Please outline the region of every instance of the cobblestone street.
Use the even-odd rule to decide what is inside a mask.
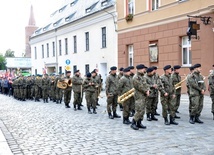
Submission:
[[[64,155],[84,154],[88,155],[93,154],[115,154],[128,155],[137,154],[141,155],[145,154],[174,155],[178,154],[193,155],[214,155],[214,140],[213,136],[214,130],[214,120],[212,120],[212,115],[210,111],[211,107],[211,101],[208,95],[206,96],[204,102],[204,108],[202,112],[201,120],[204,121],[204,124],[195,124],[193,125],[188,122],[189,118],[188,113],[188,99],[187,95],[182,95],[181,105],[179,110],[180,112],[181,119],[177,119],[178,126],[173,125],[165,126],[163,118],[158,116],[158,121],[149,122],[145,119],[142,123],[147,126],[147,129],[135,131],[130,128],[130,126],[122,124],[122,118],[118,119],[110,120],[105,112],[106,108],[106,98],[101,98],[100,101],[101,106],[98,106],[98,114],[88,114],[85,105],[85,98],[83,104],[84,106],[82,111],[74,111],[73,108],[66,109],[63,104],[56,104],[51,101],[48,103],[29,101],[24,102],[18,101],[9,96],[0,95],[0,127],[10,148],[14,155]],[[0,155],[8,155],[2,153],[3,142],[0,141]],[[161,113],[161,105],[159,104],[158,112]],[[118,110],[120,115],[123,114]],[[101,93],[104,97],[104,92]]]

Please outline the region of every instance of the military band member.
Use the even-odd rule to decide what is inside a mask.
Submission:
[[[192,124],[196,123],[195,122],[199,123],[203,123],[203,121],[201,121],[199,117],[200,117],[202,109],[203,109],[203,103],[205,91],[206,91],[206,87],[204,81],[203,76],[200,74],[202,69],[201,68],[201,64],[195,64],[194,66],[194,70],[192,74],[188,79],[189,91],[191,99],[190,119],[189,122]]]
[[[60,104],[59,103],[61,104],[63,95],[63,90],[61,88],[57,87],[57,83],[60,82],[62,82],[64,78],[64,73],[60,73],[55,79],[54,85],[55,89],[55,94],[56,104]]]
[[[42,94],[44,104],[45,102],[48,103],[48,95],[49,85],[49,81],[48,74],[44,74],[44,77],[42,79]]]
[[[155,117],[156,107],[156,98],[157,88],[157,84],[155,82],[154,73],[154,69],[155,68],[151,67],[147,69],[147,74],[145,76],[146,82],[150,89],[150,93],[149,96],[146,97],[146,106],[147,120],[150,121],[155,120],[155,121],[159,120]]]
[[[132,100],[131,103],[132,101],[131,108],[131,112],[130,117],[133,117],[135,113],[135,99],[133,98],[130,99]],[[133,66],[129,66],[130,70],[130,76],[132,84],[133,86],[133,78],[135,74],[134,75],[135,71],[135,67]]]
[[[165,74],[160,77],[160,81],[158,85],[159,90],[161,94],[162,113],[163,119],[164,117],[165,125],[175,124],[173,125],[178,125],[177,121],[176,123],[174,118],[175,116],[175,90],[174,86],[172,82],[171,74],[172,72],[171,65],[166,65],[163,69]],[[168,120],[168,112],[170,115],[170,123]]]
[[[72,78],[72,84],[74,95],[74,100],[73,102],[74,110],[79,109],[77,110],[82,110],[81,106],[82,98],[82,88],[83,80],[80,75],[80,71],[78,70],[76,70],[73,77]]]
[[[101,105],[98,103],[99,99],[99,96],[101,91],[101,87],[102,83],[101,85],[101,79],[99,75],[98,74],[98,69],[94,69],[91,73],[92,74],[92,78],[96,81],[97,86],[96,89],[96,95],[95,93],[96,97],[96,105],[99,106]]]
[[[155,85],[156,84],[158,84],[160,80],[160,77],[158,73],[157,72],[157,67],[156,66],[152,66],[154,71],[152,72],[154,72],[153,76]],[[155,100],[155,115],[159,116],[160,114],[157,112],[159,99],[159,93],[158,89],[155,89],[156,93]]]
[[[119,70],[118,79],[121,80],[119,79],[123,76],[123,72],[124,68],[122,66]],[[123,107],[121,103],[118,103],[120,108],[120,111],[123,111]]]
[[[176,65],[173,67],[174,73],[173,71],[172,78],[173,84],[174,86],[181,81],[181,76],[179,74],[181,66],[180,65]],[[176,90],[175,105],[175,111],[177,114],[178,112],[179,114],[178,109],[180,105],[181,91],[181,87],[177,89]],[[178,118],[179,120],[180,117],[175,114],[175,118]]]
[[[119,80],[116,73],[117,71],[117,67],[114,66],[110,68],[111,72],[110,70],[110,74],[107,78],[106,81],[106,88],[107,104],[107,111],[110,119],[119,118],[121,117],[116,113],[117,106],[118,92],[118,86]],[[113,110],[113,114],[112,116],[112,112]]]
[[[118,92],[120,96],[126,93],[133,88],[133,87],[130,76],[130,68],[128,67],[123,70],[123,76],[119,81]],[[132,101],[133,99],[130,98],[128,99],[127,100],[123,102],[123,124],[131,124],[130,120],[129,119],[131,108],[131,104],[133,104]]]
[[[214,119],[214,74],[213,70],[212,70],[208,78],[208,90],[210,94],[211,99],[212,101],[211,112],[213,115],[213,121]],[[213,66],[214,68],[214,65]]]
[[[92,113],[97,114],[96,109],[96,91],[97,87],[96,89],[97,85],[96,81],[93,77],[92,79],[91,73],[87,73],[86,77],[83,83],[83,87],[85,92],[85,97],[87,105],[88,113],[91,114],[92,114],[91,109],[90,111],[92,105],[93,111],[94,112]]]
[[[71,86],[67,86],[65,90],[64,88],[64,100],[65,106],[66,108],[70,108],[70,104],[69,106],[71,98],[72,88]],[[67,81],[71,80],[70,74],[71,76],[71,71],[66,71],[66,75],[63,79],[64,81],[68,80]]]
[[[133,85],[135,90],[134,94],[135,102],[135,110],[136,112],[132,120],[131,128],[135,130],[139,130],[137,129],[141,128],[145,129],[147,127],[142,124],[142,123],[144,116],[146,105],[146,97],[149,96],[149,90],[150,90],[146,82],[146,80],[144,76],[147,67],[142,64],[140,64],[136,66],[137,70],[137,74],[134,76],[133,81]]]
[[[42,78],[41,80],[42,76],[38,74],[36,77],[35,82],[35,86],[34,84],[35,88],[34,86],[35,98],[35,103],[36,101],[40,102],[40,99],[39,101],[41,94],[40,95],[41,91],[40,90],[42,86]]]

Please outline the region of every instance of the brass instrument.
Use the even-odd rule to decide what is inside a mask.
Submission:
[[[178,83],[174,85],[174,86],[176,90],[180,88],[181,88],[182,83],[186,81],[187,79],[187,77]]]
[[[66,89],[68,87],[72,87],[72,83],[71,79],[67,80],[69,79],[65,79],[65,81],[64,79],[61,83],[58,79],[57,83],[57,87],[62,89]]]
[[[118,97],[118,103],[122,103],[128,99],[134,96],[134,92],[135,90],[133,87],[132,89],[128,91],[122,95]]]

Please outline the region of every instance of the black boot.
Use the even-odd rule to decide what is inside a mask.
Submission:
[[[166,125],[170,125],[170,124],[167,117],[165,117],[164,120],[165,121],[164,124]]]
[[[141,122],[143,120],[139,119],[137,122],[137,127],[139,128],[146,129],[146,125],[145,127]]]
[[[156,110],[154,115],[159,116],[161,115],[158,113],[157,112]]]
[[[123,111],[123,107],[121,103],[120,105],[119,103],[120,111]]]
[[[114,119],[114,118],[111,113],[108,113],[109,117],[109,119]]]
[[[43,99],[44,104],[45,103],[45,99]]]
[[[132,110],[130,116],[131,117],[133,117],[135,113],[135,110]]]
[[[153,115],[155,114],[151,114],[151,120],[158,121],[158,119]]]
[[[59,103],[61,104],[62,103],[62,99],[60,99]]]
[[[48,99],[46,99],[46,103],[48,103]]]
[[[180,117],[175,114],[175,117],[173,118],[180,119]]]
[[[59,100],[56,100],[56,104],[59,104]]]
[[[123,118],[123,124],[127,124],[127,125],[131,124],[131,123],[128,118],[124,117]]]
[[[177,111],[176,109],[176,113],[179,113],[178,109]]]
[[[88,107],[88,113],[91,114],[92,114],[91,109],[90,111],[90,107]]]
[[[195,124],[195,116],[190,116],[190,118],[189,123],[194,124]]]
[[[170,124],[177,125],[178,125],[178,123],[174,121],[176,120],[174,118],[170,116]]]
[[[74,111],[78,110],[77,109],[75,104],[74,107]]]
[[[67,108],[71,108],[70,107],[68,103],[65,103],[65,107]]]
[[[116,118],[121,118],[121,116],[120,116],[115,112],[113,112],[113,117]]]
[[[97,114],[96,109],[97,108],[93,108],[93,113],[96,114]]]
[[[197,117],[196,115],[195,120],[195,122],[202,124],[204,122],[200,120],[198,115]]]
[[[147,121],[151,121],[152,120],[150,116],[150,113],[147,113]]]
[[[131,128],[135,130],[139,130],[139,129],[136,125],[136,121],[133,119],[132,121]]]
[[[81,106],[79,104],[78,106],[78,110],[82,110]]]

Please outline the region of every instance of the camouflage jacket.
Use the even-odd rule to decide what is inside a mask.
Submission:
[[[150,89],[150,93],[149,97],[156,97],[157,95],[157,89],[156,89],[152,86],[154,86],[155,83],[156,85],[154,76],[150,76],[146,75],[144,76],[146,80],[146,82],[147,84]]]
[[[204,90],[205,92],[206,88],[205,83],[203,79],[203,78],[202,74],[201,76],[199,72],[193,72],[189,77],[187,80],[188,80],[189,92],[190,96],[197,96],[201,95],[201,91]]]
[[[119,80],[117,75],[113,75],[112,74],[108,75],[108,76],[106,80],[106,93],[107,97],[109,93],[110,95],[110,93],[114,95],[118,95],[118,88]]]
[[[174,73],[171,75],[172,81],[173,86],[174,86],[181,81],[181,77],[178,73]],[[176,93],[177,95],[181,94],[181,88],[177,88],[179,89],[176,89]]]
[[[208,80],[208,85],[210,93],[210,95],[214,95],[214,74],[213,73],[209,75]]]
[[[135,89],[135,96],[134,94],[135,100],[143,99],[142,98],[146,96],[146,93],[149,89],[150,91],[148,84],[146,82],[146,78],[143,76],[145,75],[138,72],[133,78],[133,86]]]
[[[118,79],[122,79],[120,78],[124,75],[121,73],[118,74]]]
[[[35,81],[35,85],[41,88],[42,88],[42,79],[40,78],[36,78]]]
[[[43,78],[42,81],[42,88],[44,89],[49,87],[49,83],[50,79],[48,78]]]
[[[118,95],[122,95],[133,88],[133,85],[132,85],[130,77],[126,75],[122,76],[123,77],[119,80],[118,91]]]
[[[96,90],[97,84],[95,79],[93,78],[86,78],[85,80],[84,78],[83,87],[85,92],[95,92]],[[92,85],[89,84],[92,83]]]
[[[171,75],[167,75],[165,74],[161,76],[160,79],[159,83],[158,84],[158,88],[161,93],[161,96],[164,96],[165,93],[168,93],[170,95],[174,95],[175,93],[175,89],[173,84],[172,81]]]
[[[72,83],[73,91],[79,93],[80,93],[82,89],[83,79],[79,76],[74,75],[72,78]]]

